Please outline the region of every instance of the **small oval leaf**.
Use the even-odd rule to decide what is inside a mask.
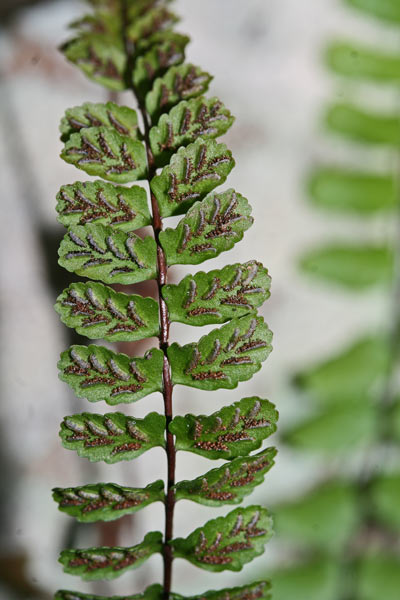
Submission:
[[[65,142],[69,139],[72,134],[91,127],[106,127],[121,135],[130,137],[132,139],[137,139],[138,135],[138,130],[137,115],[136,111],[125,106],[120,106],[110,101],[105,104],[99,103],[84,103],[83,105],[74,107],[67,110],[61,122],[60,129],[62,135],[61,139]]]
[[[179,147],[186,146],[200,138],[205,139],[217,138],[225,133],[233,125],[234,118],[217,97],[209,99],[202,97],[186,101],[182,101],[167,114],[162,115],[157,125],[150,130],[150,141],[152,152],[158,166],[164,166]]]
[[[358,44],[343,42],[335,42],[328,47],[327,54],[327,61],[329,66],[338,74],[353,78],[358,78],[376,81],[380,83],[400,83],[400,55],[383,52],[370,47]]]
[[[117,229],[129,232],[150,224],[151,218],[149,211],[146,191],[137,185],[129,188],[99,181],[92,182],[76,182],[72,184],[62,186],[57,196],[57,210],[59,214],[58,221],[67,227],[78,225],[85,225],[93,222],[97,224],[107,225]]]
[[[196,530],[186,539],[181,538],[175,539],[171,543],[176,557],[184,558],[198,567],[211,571],[219,572],[224,570],[239,571],[246,564],[264,552],[264,546],[272,535],[272,520],[267,510],[258,506],[249,507],[236,509],[227,515],[210,521]]]
[[[101,579],[110,580],[120,576],[127,571],[134,569],[140,566],[154,554],[162,551],[162,534],[159,532],[151,532],[146,535],[143,541],[139,544],[128,548],[122,547],[103,547],[73,550],[65,550],[60,554],[59,562],[64,565],[64,571],[69,574],[81,576],[82,579],[89,581]]]
[[[113,483],[90,484],[83,486],[71,488],[53,488],[53,498],[58,504],[60,510],[82,522],[112,521],[128,514],[132,514],[154,502],[164,501],[164,482],[160,480],[149,485],[145,488],[135,488],[123,487]]]
[[[312,201],[317,207],[341,213],[353,213],[358,216],[373,216],[377,213],[395,210],[398,203],[395,180],[392,175],[382,175],[358,171],[345,170],[327,167],[316,171],[310,179],[309,188]]]
[[[200,339],[198,343],[193,343],[183,346],[176,343],[172,344],[168,350],[168,355],[171,365],[173,383],[209,390],[215,390],[221,388],[231,389],[237,386],[240,381],[246,381],[261,368],[261,363],[266,360],[272,349],[271,345],[272,333],[268,328],[262,317],[249,315],[239,319],[235,319],[219,329],[214,330]]]
[[[134,358],[121,353],[116,353],[102,346],[93,345],[85,346],[75,345],[61,354],[61,358],[58,364],[60,379],[69,384],[79,398],[86,398],[91,402],[104,401],[111,405],[135,402],[147,395],[162,390],[163,351],[157,349],[153,349],[146,353],[145,358]]]
[[[162,288],[162,294],[168,306],[170,320],[184,323],[194,326],[223,323],[236,317],[240,317],[252,312],[269,298],[270,294],[269,290],[271,281],[266,268],[256,261],[251,261],[241,264],[229,265],[220,270],[215,270],[207,273],[199,272],[194,275],[188,275],[177,285],[168,284]]]
[[[154,177],[151,182],[151,188],[157,200],[162,217],[185,213],[194,202],[203,198],[216,187],[224,182],[235,164],[231,153],[224,144],[220,144],[213,140],[198,140],[185,148],[180,148],[172,158],[169,165],[162,170],[161,174]]]
[[[197,264],[216,257],[222,252],[229,250],[242,239],[245,231],[250,228],[253,223],[250,206],[244,197],[230,189],[223,193],[210,195],[201,202],[197,202],[191,207],[175,229],[169,228],[160,233],[159,240],[165,251],[168,264]]]
[[[116,292],[111,288],[99,283],[89,282],[87,283],[73,283],[58,297],[55,309],[60,314],[62,322],[69,327],[75,328],[78,333],[92,339],[106,339],[112,341],[133,341],[155,336],[159,333],[159,314],[158,303],[152,298],[147,298],[137,295],[128,295],[121,292]]]
[[[220,506],[226,504],[238,504],[248,495],[252,492],[255,487],[263,482],[266,474],[274,464],[274,459],[277,453],[276,449],[271,447],[266,449],[255,455],[242,457],[233,460],[227,465],[214,469],[192,481],[182,481],[175,485],[176,500],[184,499],[208,506]]]
[[[267,581],[258,581],[251,584],[241,587],[230,588],[217,591],[209,591],[193,597],[185,597],[175,594],[172,595],[172,600],[271,600],[271,583]]]
[[[113,464],[122,460],[130,460],[157,446],[164,447],[165,422],[165,417],[155,412],[148,414],[143,420],[129,417],[119,412],[104,414],[83,413],[65,417],[61,425],[60,435],[63,445],[66,449],[75,450],[79,456],[87,458],[92,462],[104,461],[108,464]]]
[[[162,600],[162,596],[163,590],[161,586],[157,584],[155,584],[146,589],[146,591],[142,594],[136,594],[128,596],[118,596],[108,597],[96,595],[89,593],[88,594],[74,591],[61,590],[56,593],[54,600]]]
[[[121,91],[128,87],[125,81],[126,60],[126,56],[121,38],[113,35],[109,35],[102,33],[83,33],[83,34],[67,42],[62,46],[62,50],[69,61],[73,63],[84,72],[85,75],[96,82],[112,90]]]
[[[186,45],[190,41],[188,37],[177,33],[170,33],[169,38],[156,44],[136,60],[133,72],[133,82],[138,95],[144,98],[147,92],[151,89],[153,81],[158,77],[162,76],[170,67],[180,64],[184,61],[184,54]]]
[[[208,89],[212,76],[199,67],[186,63],[181,65],[170,68],[163,77],[158,78],[154,81],[152,90],[146,96],[146,108],[151,117],[153,123],[156,122],[161,114],[168,111],[182,100],[187,100],[204,94]]]
[[[209,416],[202,415],[198,416],[189,414],[184,417],[180,416],[175,417],[171,423],[170,430],[176,437],[176,448],[180,450],[189,451],[206,457],[210,459],[231,459],[246,456],[252,451],[258,449],[264,440],[275,432],[279,415],[273,404],[266,400],[262,400],[257,397],[249,397],[224,408]]]
[[[356,106],[348,104],[336,104],[329,108],[326,117],[326,125],[334,132],[356,141],[369,144],[380,144],[395,147],[400,147],[400,118],[396,115],[368,112]]]
[[[98,176],[117,183],[126,183],[145,178],[147,171],[146,151],[142,142],[120,134],[111,128],[103,127],[91,127],[82,130],[78,133],[73,133],[66,142],[60,156],[64,160],[91,175]]]
[[[135,6],[132,7],[128,6],[128,13],[130,24],[128,26],[126,31],[127,39],[135,43],[145,40],[157,32],[169,28],[179,20],[175,14],[168,10],[165,5],[154,6],[152,9],[151,4],[143,15],[136,15]]]
[[[142,239],[134,234],[116,230],[111,227],[98,224],[88,224],[88,225],[71,227],[61,243],[59,250],[59,264],[68,270],[82,276],[110,283],[121,283],[126,285],[156,278],[156,244],[155,239],[149,236]]]
[[[337,244],[330,244],[312,250],[301,259],[301,268],[307,273],[316,278],[325,280],[332,284],[338,284],[354,291],[361,291],[373,286],[391,284],[394,271],[394,251],[389,247],[373,245]]]

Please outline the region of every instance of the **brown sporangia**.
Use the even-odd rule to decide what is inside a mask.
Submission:
[[[96,77],[105,77],[123,83],[123,77],[114,63],[111,58],[104,59],[98,54],[94,48],[94,46],[89,43],[87,50],[87,55],[76,60],[76,64],[85,66],[90,65],[92,68],[92,75]]]
[[[109,415],[103,416],[103,426],[98,426],[100,425],[86,416],[84,422],[80,421],[79,422],[70,417],[64,418],[64,426],[72,433],[66,439],[67,442],[84,442],[84,446],[88,448],[102,446],[115,445],[111,452],[111,456],[124,452],[135,451],[140,449],[144,443],[148,442],[149,438],[141,432],[127,417],[124,428],[115,424]],[[121,444],[118,443],[118,437],[129,436],[132,441],[125,442]]]
[[[194,551],[197,561],[201,563],[216,565],[223,565],[232,562],[232,554],[246,550],[251,550],[253,546],[251,542],[252,538],[265,535],[267,532],[265,529],[257,528],[257,524],[260,518],[260,512],[256,511],[249,522],[245,523],[243,515],[239,514],[233,527],[228,534],[217,532],[213,540],[209,541],[203,531],[200,531],[199,542]],[[239,540],[235,541],[233,540],[239,536]]]
[[[147,555],[148,551],[147,549],[139,549],[120,548],[116,549],[110,549],[108,552],[104,551],[101,553],[98,551],[75,551],[75,556],[69,561],[68,566],[72,568],[85,566],[85,571],[88,572],[94,571],[99,569],[110,568],[114,571],[118,571],[134,564],[140,558],[142,558]]]
[[[80,140],[81,142],[79,146],[70,146],[64,150],[65,154],[71,156],[82,156],[77,161],[77,165],[94,164],[99,164],[104,166],[106,175],[115,173],[120,174],[129,172],[136,169],[137,165],[128,150],[127,144],[122,140],[119,144],[118,156],[116,155],[107,141],[105,132],[100,131],[95,135],[97,145],[88,139],[84,132],[80,134]],[[114,164],[109,165],[109,160],[114,161]],[[89,131],[93,130],[90,127]]]
[[[246,414],[242,414],[240,407],[236,408],[235,412],[229,423],[224,423],[220,416],[216,416],[212,424],[207,429],[199,420],[195,420],[192,432],[195,447],[207,451],[229,451],[229,445],[237,442],[248,441],[254,441],[254,437],[251,433],[252,429],[268,427],[271,423],[263,417],[258,417],[261,410],[261,404],[259,400],[255,400],[253,407],[248,410]],[[261,468],[256,465],[251,473],[247,472],[246,477],[255,473]]]
[[[217,173],[216,169],[219,165],[231,162],[231,157],[227,154],[207,158],[207,144],[200,144],[198,148],[197,157],[193,159],[187,156],[184,159],[183,172],[179,175],[172,171],[170,174],[170,186],[167,194],[170,203],[175,203],[180,204],[186,201],[200,198],[201,193],[188,191],[187,188],[195,185],[196,183],[207,180],[213,180],[222,181],[222,176]]]
[[[257,324],[257,319],[253,318],[250,322],[248,329],[245,333],[241,334],[239,328],[235,328],[230,339],[224,347],[219,339],[215,339],[213,351],[203,359],[197,346],[194,347],[192,358],[188,366],[185,371],[185,375],[190,375],[194,381],[209,379],[222,379],[227,376],[219,367],[248,364],[255,364],[251,355],[244,355],[244,353],[267,347],[268,345],[266,341],[261,339],[251,339],[256,332]],[[214,369],[205,369],[201,368],[210,365],[214,365]],[[229,355],[234,352],[233,356]]]
[[[96,295],[92,288],[87,286],[84,293],[79,293],[76,289],[68,288],[66,297],[62,300],[62,305],[69,308],[71,316],[77,316],[82,317],[81,327],[86,328],[102,323],[110,326],[104,335],[110,335],[123,332],[133,332],[148,325],[140,318],[136,310],[134,301],[130,300],[125,309],[117,308],[114,301],[109,296],[103,304]],[[135,367],[132,371],[140,383],[146,381]],[[104,366],[100,366],[96,359],[97,371],[100,367],[100,372],[104,373]]]
[[[161,6],[154,8],[140,19],[133,23],[132,27],[128,29],[127,38],[133,42],[139,41],[144,41],[153,34],[165,29],[177,21],[177,17],[165,7]]]
[[[60,499],[59,502],[61,508],[65,508],[75,506],[80,508],[83,514],[107,508],[113,511],[119,511],[124,510],[141,505],[149,498],[149,494],[143,490],[128,490],[116,485],[111,486],[99,484],[95,489],[76,488],[64,489],[57,488],[55,491]]]

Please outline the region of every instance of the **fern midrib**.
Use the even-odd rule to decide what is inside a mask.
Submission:
[[[175,479],[176,451],[174,437],[169,430],[169,426],[173,418],[173,407],[172,402],[173,386],[171,376],[171,369],[167,353],[169,345],[169,334],[170,322],[168,308],[162,296],[162,287],[168,283],[168,269],[165,254],[159,240],[159,235],[163,228],[163,224],[155,195],[150,189],[153,233],[157,246],[157,281],[160,322],[159,347],[164,352],[163,375],[163,389],[164,409],[166,422],[167,483],[165,501],[165,529],[163,545],[163,561],[164,565],[163,588],[163,600],[169,600],[172,584],[172,571],[173,553],[170,543],[173,538],[173,523],[175,503]],[[126,80],[134,96],[143,120],[144,131],[143,140],[146,148],[148,167],[148,183],[156,175],[156,167],[149,140],[150,127],[149,118],[143,102],[134,85],[132,77],[134,57],[132,45],[127,39],[126,33],[128,21],[126,0],[121,0],[122,20],[124,46],[127,58]]]

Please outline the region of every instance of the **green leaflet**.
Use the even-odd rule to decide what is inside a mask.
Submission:
[[[135,358],[122,354],[118,354],[102,346],[93,345],[85,346],[76,345],[61,354],[61,358],[58,364],[60,379],[69,384],[79,398],[85,398],[92,402],[104,401],[111,405],[135,402],[147,395],[162,390],[163,351],[157,349],[153,349],[147,352],[143,358]]]
[[[296,543],[301,548],[312,546],[320,551],[341,553],[347,542],[355,532],[360,520],[359,501],[356,488],[348,483],[334,481],[325,484],[309,492],[303,497],[277,507],[274,511],[274,522],[277,535]]]
[[[175,539],[171,543],[176,557],[184,558],[197,566],[210,571],[220,572],[224,570],[239,571],[244,565],[263,553],[265,544],[272,537],[272,520],[266,509],[258,506],[252,506],[245,508],[237,508],[225,517],[221,517],[210,521],[202,527],[197,529],[186,539],[181,538]]]
[[[136,186],[129,187],[117,186],[102,181],[84,182],[78,182],[62,186],[57,196],[57,210],[59,214],[58,221],[67,227],[92,223],[107,225],[117,229],[129,232],[147,225],[151,224],[151,217],[149,212],[146,192],[143,188]]]
[[[83,580],[113,579],[120,576],[127,571],[134,569],[142,565],[153,554],[161,552],[162,546],[162,534],[159,532],[151,532],[146,535],[142,543],[128,548],[120,547],[104,547],[74,550],[65,550],[60,554],[59,562],[64,565],[64,571],[69,574],[81,576]]]
[[[118,596],[108,597],[71,591],[63,590],[58,591],[54,599],[55,600],[162,600],[162,585],[155,584],[146,589],[146,591],[142,594],[137,594],[130,596]]]
[[[201,202],[197,202],[191,207],[175,229],[169,228],[160,233],[159,240],[165,252],[168,264],[198,264],[204,261],[217,256],[222,252],[229,250],[243,238],[244,233],[253,223],[250,206],[244,197],[231,189],[219,194],[211,194]]]
[[[61,136],[61,140],[65,142],[69,139],[72,134],[91,127],[106,127],[121,135],[129,137],[136,140],[138,136],[138,130],[137,115],[136,111],[124,106],[120,106],[112,102],[107,102],[106,104],[98,103],[96,104],[87,102],[82,105],[68,109],[62,119],[60,127]]]
[[[121,413],[115,412],[103,415],[88,413],[77,414],[65,418],[61,426],[60,436],[64,447],[71,450],[75,450],[79,456],[87,458],[92,462],[105,461],[108,465],[124,460],[130,460],[157,446],[165,447],[164,435],[165,431],[165,417],[155,412],[150,413],[143,419],[128,417]]]
[[[369,245],[357,245],[351,242],[347,245],[340,243],[326,245],[312,250],[301,258],[300,266],[305,272],[316,278],[325,280],[333,284],[338,284],[350,290],[361,291],[373,286],[390,284],[393,278],[394,266],[394,254],[393,249],[387,246]]]
[[[137,295],[128,295],[121,292],[116,292],[111,288],[95,282],[73,283],[58,297],[55,307],[60,316],[63,323],[69,327],[75,328],[78,333],[93,339],[103,338],[112,341],[132,341],[157,336],[159,332],[159,314],[158,303],[152,298],[148,298]]]
[[[358,597],[362,600],[394,600],[398,600],[400,585],[400,562],[397,556],[386,554],[379,554],[366,557],[360,561],[359,570],[359,582]]]
[[[65,43],[61,48],[67,59],[81,69],[87,77],[104,86],[112,90],[121,91],[127,88],[124,76],[126,68],[126,58],[122,42],[123,41],[113,35],[106,35],[99,33],[84,34]]]
[[[192,481],[182,481],[175,485],[176,500],[184,499],[210,506],[219,506],[225,504],[238,504],[253,491],[254,487],[263,483],[266,473],[272,468],[277,452],[275,448],[268,448],[255,455],[240,457],[231,461],[228,466],[224,465],[218,468],[214,469]]]
[[[222,269],[209,272],[199,272],[194,275],[188,275],[177,285],[167,285],[162,288],[162,294],[167,304],[171,321],[183,322],[189,325],[201,326],[211,324],[223,323],[233,318],[243,316],[254,311],[268,299],[271,279],[266,268],[256,261],[250,261],[243,264],[228,265]]]
[[[339,74],[354,78],[363,78],[373,80],[380,82],[400,83],[400,55],[391,54],[385,53],[370,47],[357,44],[342,42],[335,42],[328,47],[327,54],[327,62],[332,69]]]
[[[365,399],[361,399],[358,403],[343,406],[339,405],[330,407],[320,414],[312,417],[289,430],[283,437],[285,442],[295,447],[314,452],[341,454],[367,447],[372,443],[378,434],[377,419],[377,410]]]
[[[338,404],[336,403],[346,404],[361,400],[365,401],[368,397],[372,397],[382,392],[385,378],[388,374],[390,362],[390,346],[389,339],[383,335],[376,335],[363,338],[356,341],[332,357],[319,363],[304,371],[297,374],[295,380],[299,387],[311,395],[312,399],[322,406],[326,406],[327,403]]]
[[[224,182],[235,164],[231,153],[224,144],[220,144],[213,140],[204,141],[200,139],[186,147],[180,148],[172,158],[169,165],[162,170],[161,174],[154,177],[151,182],[151,189],[157,200],[162,217],[185,213],[194,202],[203,198],[216,187]]]
[[[211,591],[191,597],[185,597],[175,594],[172,595],[172,600],[271,600],[271,585],[269,581],[259,581],[252,584],[249,584],[243,587],[238,587],[216,591]]]
[[[103,281],[107,283],[115,283],[130,284],[156,278],[156,244],[155,239],[149,236],[142,239],[134,234],[116,230],[111,227],[98,224],[88,224],[88,225],[71,227],[61,243],[59,250],[59,264],[68,270],[82,276]]]
[[[190,41],[188,37],[177,33],[171,33],[168,39],[152,47],[144,54],[137,58],[133,72],[133,82],[138,95],[144,98],[147,92],[151,89],[153,80],[162,75],[171,67],[184,62],[184,53],[186,45]]]
[[[272,348],[271,344],[272,334],[262,317],[249,315],[238,319],[234,319],[229,323],[215,330],[204,336],[196,343],[192,343],[184,346],[174,343],[168,348],[168,355],[171,365],[173,383],[209,390],[215,390],[221,388],[231,389],[236,387],[240,381],[246,381],[261,368],[261,363],[266,360]]]
[[[309,184],[309,190],[312,202],[318,207],[340,213],[352,213],[356,216],[373,216],[377,213],[394,210],[398,204],[395,181],[392,175],[381,175],[364,172],[351,171],[347,169],[331,168],[321,168],[312,174]]]
[[[59,509],[82,522],[110,521],[135,512],[157,501],[164,501],[164,483],[161,479],[143,488],[135,488],[123,487],[113,483],[101,484],[93,484],[72,488],[54,488],[53,493],[53,498],[59,505]]]
[[[98,176],[117,183],[126,183],[144,178],[147,172],[146,151],[142,142],[120,134],[112,128],[102,126],[86,128],[77,133],[73,133],[66,142],[60,156],[64,160],[91,175]]]
[[[373,506],[374,514],[381,522],[392,530],[400,531],[400,515],[399,511],[400,501],[400,473],[396,473],[388,475],[382,475],[372,482],[370,493],[371,501]]]
[[[162,5],[152,8],[142,15],[135,18],[131,11],[130,16],[131,24],[127,29],[127,38],[135,43],[144,40],[156,32],[171,26],[179,20],[177,16],[166,8],[166,7]]]
[[[369,13],[374,16],[394,23],[395,24],[400,23],[400,8],[398,0],[346,0],[347,3],[356,8]]]
[[[189,451],[206,457],[210,459],[231,459],[246,456],[252,451],[258,449],[264,440],[276,431],[276,425],[279,415],[273,404],[266,400],[262,400],[257,397],[249,397],[241,400],[216,412],[209,416],[202,415],[196,416],[189,414],[184,417],[180,416],[175,417],[170,425],[170,430],[176,437],[176,449]],[[257,466],[257,457],[252,464]]]
[[[293,598],[297,600],[338,600],[343,589],[342,573],[340,571],[337,561],[331,558],[322,557],[312,561],[298,565],[286,567],[273,572],[269,571],[273,584],[273,600],[287,600]]]
[[[186,146],[200,138],[204,140],[218,137],[224,134],[233,124],[234,119],[218,98],[209,99],[202,97],[180,102],[167,114],[162,115],[157,125],[150,130],[150,138],[151,148],[158,166],[164,166],[179,147]]]
[[[333,131],[356,141],[365,143],[380,144],[398,147],[400,144],[400,118],[396,115],[385,115],[365,111],[355,106],[348,104],[336,104],[329,109],[326,116],[326,125]]]
[[[146,96],[146,108],[151,117],[153,123],[157,121],[161,113],[166,112],[182,100],[187,100],[204,94],[207,90],[212,76],[199,67],[186,63],[181,65],[170,68],[163,77],[158,78],[154,81],[152,89]]]

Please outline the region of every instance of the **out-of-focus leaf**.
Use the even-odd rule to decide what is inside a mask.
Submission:
[[[158,77],[162,76],[170,67],[180,64],[184,61],[184,53],[186,45],[190,41],[188,37],[177,33],[172,33],[167,40],[153,46],[144,54],[138,57],[136,61],[133,73],[133,82],[138,93],[141,97],[145,97],[146,93],[151,89],[153,81]]]
[[[370,216],[380,212],[393,211],[398,203],[397,199],[395,181],[391,175],[383,175],[332,168],[324,168],[316,171],[311,178],[309,188],[312,201],[318,207],[341,213],[353,213],[358,216]]]
[[[174,539],[171,543],[176,557],[184,558],[197,566],[210,571],[220,572],[224,570],[239,571],[244,565],[263,553],[265,544],[272,537],[272,520],[266,509],[258,506],[249,507],[236,509],[226,516],[212,520],[196,530],[186,539],[180,538]]]
[[[107,547],[72,550],[65,550],[60,554],[59,562],[64,565],[64,571],[69,574],[81,576],[83,580],[113,579],[120,576],[127,571],[134,569],[142,565],[151,555],[161,552],[162,548],[162,534],[159,532],[151,532],[146,535],[143,541],[138,545],[126,548],[124,547]]]
[[[400,587],[400,560],[396,556],[383,555],[372,556],[364,558],[361,562],[358,569],[359,581],[358,598],[361,600],[398,600]]]
[[[215,390],[221,388],[231,389],[237,387],[238,383],[250,379],[261,367],[261,363],[266,360],[271,350],[272,334],[262,317],[249,315],[232,321],[202,337],[199,342],[181,346],[175,342],[168,348],[168,355],[172,370],[172,379],[173,383],[209,390]]]
[[[398,0],[346,0],[347,3],[356,8],[371,14],[376,17],[386,20],[395,24],[400,23],[400,8]]]
[[[300,545],[311,546],[327,551],[340,552],[351,537],[359,522],[359,510],[357,493],[354,487],[350,484],[339,482],[331,482],[313,490],[300,498],[277,507],[274,511],[274,519],[276,532],[279,537],[289,539]]]
[[[57,210],[59,214],[58,220],[67,227],[75,225],[84,225],[92,222],[105,225],[128,232],[151,224],[151,217],[149,212],[146,191],[139,186],[125,187],[99,181],[92,182],[76,182],[72,184],[62,186],[57,196]]]
[[[316,561],[309,563],[286,567],[273,572],[269,571],[273,582],[273,596],[274,600],[288,600],[292,599],[301,600],[337,600],[339,596],[342,586],[341,574],[339,571],[339,566],[336,560],[323,558]]]
[[[138,130],[137,115],[136,111],[124,106],[120,106],[112,102],[94,104],[89,102],[82,105],[68,109],[61,122],[60,129],[62,135],[61,139],[65,142],[69,139],[72,134],[91,127],[100,127],[104,126],[115,131],[120,135],[127,136],[133,139],[137,139]]]
[[[400,55],[384,53],[374,48],[349,42],[335,42],[328,47],[327,54],[327,61],[330,67],[337,73],[353,78],[362,78],[374,80],[381,82],[400,83]]]
[[[171,67],[164,76],[155,80],[152,89],[146,96],[146,108],[151,116],[153,124],[157,121],[160,114],[169,110],[181,100],[187,100],[204,94],[207,90],[212,76],[199,67],[186,63],[175,67]]]
[[[329,109],[326,116],[326,123],[329,129],[344,136],[359,142],[376,144],[380,144],[399,147],[400,143],[400,118],[396,115],[390,115],[368,112],[350,104],[336,104]]]
[[[177,500],[185,499],[209,506],[219,506],[225,504],[237,504],[253,491],[254,487],[262,483],[267,472],[272,468],[277,451],[272,447],[266,449],[255,455],[242,457],[232,460],[228,466],[224,465],[205,474],[192,481],[180,481],[175,487]]]
[[[127,38],[133,42],[137,42],[147,38],[156,32],[171,26],[178,21],[177,16],[167,9],[166,5],[160,5],[150,9],[141,16],[132,19],[132,11],[130,15],[131,25],[128,26],[127,31]]]
[[[354,400],[358,401],[372,396],[381,391],[381,387],[388,373],[390,358],[390,345],[387,337],[377,335],[364,338],[357,341],[335,356],[312,367],[296,375],[295,382],[303,389],[312,396],[313,400],[321,404],[332,403],[348,403]]]
[[[88,413],[83,413],[65,417],[61,427],[60,435],[64,447],[71,450],[75,450],[79,456],[87,458],[92,462],[102,461],[111,464],[124,460],[130,460],[157,446],[164,447],[165,417],[155,412],[149,414],[143,419],[128,417],[121,413],[117,412],[103,415]]]
[[[82,35],[69,41],[63,45],[62,50],[69,61],[73,63],[83,71],[86,76],[98,83],[112,90],[119,91],[125,90],[127,86],[124,75],[126,68],[126,55],[123,46],[122,40],[112,35],[105,36],[103,33],[93,33]]]
[[[62,354],[58,364],[60,379],[70,385],[78,397],[87,399],[92,402],[104,401],[111,405],[134,402],[147,395],[162,390],[163,351],[157,349],[153,349],[146,353],[145,358],[135,358],[120,353],[116,353],[102,346],[93,345],[85,346],[74,345]]]
[[[134,341],[158,335],[159,330],[158,303],[152,298],[147,298],[137,295],[128,295],[121,292],[116,292],[111,288],[100,283],[90,282],[86,283],[73,283],[58,297],[55,309],[60,314],[62,322],[69,327],[75,328],[78,333],[93,339],[106,339],[112,341]]]
[[[223,183],[232,169],[235,163],[230,152],[225,145],[210,139],[205,141],[200,139],[186,147],[180,148],[172,158],[168,166],[164,167],[160,175],[156,175],[151,182],[151,188],[157,200],[162,217],[185,213],[194,202],[203,198],[216,187]]]
[[[243,238],[244,233],[253,223],[250,206],[244,197],[231,189],[219,194],[211,194],[201,202],[197,202],[191,207],[175,229],[169,228],[159,234],[160,241],[165,251],[168,264],[197,264],[216,257],[222,252],[229,250]]]
[[[209,99],[201,97],[181,102],[171,109],[170,113],[162,115],[157,125],[150,130],[150,141],[153,154],[159,166],[164,166],[179,147],[186,146],[195,141],[200,137],[203,139],[216,138],[224,134],[233,124],[234,118],[217,97]]]
[[[257,397],[250,397],[223,408],[209,416],[203,415],[196,416],[191,414],[175,417],[170,425],[170,430],[176,437],[176,449],[189,451],[206,457],[210,459],[231,459],[246,456],[252,451],[258,449],[264,440],[276,431],[276,425],[279,415],[273,404],[266,400],[262,400]]]
[[[314,277],[325,280],[331,283],[343,286],[351,290],[360,291],[373,286],[392,283],[394,271],[394,252],[390,247],[373,245],[337,244],[329,244],[312,250],[302,257],[300,265],[303,270]]]
[[[102,126],[86,128],[77,133],[72,133],[66,142],[61,153],[62,159],[91,175],[98,176],[116,183],[126,183],[144,178],[147,172],[146,151],[142,142],[121,134],[111,128]]]
[[[400,530],[400,513],[399,509],[400,503],[400,473],[386,475],[382,475],[372,482],[370,493],[374,509],[374,515],[386,525],[392,529]]]
[[[222,269],[209,272],[199,272],[194,275],[188,275],[177,285],[167,285],[163,287],[162,293],[167,305],[171,321],[183,322],[189,325],[201,326],[211,324],[223,323],[233,318],[243,316],[253,311],[269,298],[270,294],[269,290],[271,281],[266,268],[256,261],[250,261],[243,264],[228,265]]]
[[[154,502],[164,501],[164,483],[161,479],[143,488],[135,488],[123,487],[113,483],[90,484],[83,486],[71,488],[54,488],[53,493],[53,498],[59,505],[59,509],[82,522],[112,521],[128,514],[132,514]]]
[[[377,434],[377,414],[375,409],[366,399],[357,404],[332,406],[323,412],[290,429],[284,436],[284,440],[294,447],[309,451],[339,454],[365,447],[371,444]]]
[[[85,277],[103,281],[107,283],[121,283],[126,285],[156,278],[156,243],[153,237],[148,236],[143,239],[132,233],[126,233],[107,226],[92,223],[84,226],[75,226],[71,227],[61,243],[59,250],[59,264],[69,271]]]
[[[162,596],[163,590],[161,585],[156,584],[156,585],[151,586],[142,594],[137,594],[130,596],[118,596],[108,597],[96,595],[89,593],[87,594],[79,592],[63,590],[58,591],[53,600],[162,600]]]

